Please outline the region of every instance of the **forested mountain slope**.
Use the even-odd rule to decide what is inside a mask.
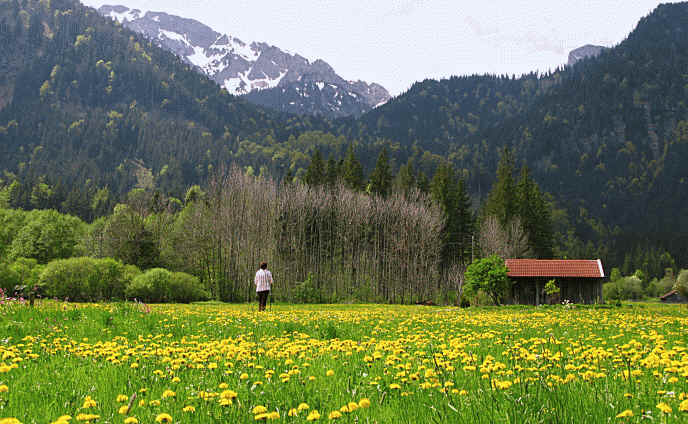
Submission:
[[[214,166],[231,161],[241,138],[267,138],[284,140],[309,128],[327,127],[324,121],[291,117],[257,107],[231,95],[168,52],[73,0],[11,0],[0,2],[0,41],[3,51],[0,58],[0,169],[28,178],[41,176],[60,181],[63,186],[83,186],[86,182],[99,186],[108,186],[116,192],[124,192],[137,183],[136,173],[154,173],[160,190],[182,190],[191,182],[203,181]]]
[[[518,162],[527,163],[539,183],[568,211],[570,218],[580,223],[579,229],[587,228],[586,238],[597,236],[646,243],[658,242],[673,246],[674,252],[685,241],[688,228],[688,168],[681,166],[688,154],[688,3],[662,5],[640,21],[635,29],[623,42],[599,55],[539,77],[529,75],[516,79],[505,77],[457,77],[440,81],[429,80],[416,84],[406,93],[348,125],[350,137],[379,137],[393,139],[403,145],[415,145],[426,151],[445,155],[468,177],[469,187],[474,194],[485,194],[485,183],[491,181],[498,150],[505,145],[512,146]]]

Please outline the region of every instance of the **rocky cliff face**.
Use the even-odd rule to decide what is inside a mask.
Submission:
[[[302,56],[284,51],[274,46],[256,42],[248,43],[226,34],[220,34],[200,22],[160,12],[146,12],[121,6],[103,6],[97,10],[102,15],[116,20],[126,27],[141,34],[174,53],[235,95],[245,95],[248,100],[262,105],[290,113],[322,115],[333,118],[353,115],[357,116],[388,101],[391,95],[380,84],[344,80],[324,61],[319,59],[312,62]]]
[[[574,64],[578,61],[584,59],[588,57],[596,57],[604,50],[608,48],[603,46],[590,45],[586,45],[573,50],[569,53],[568,60],[568,64],[569,66]]]

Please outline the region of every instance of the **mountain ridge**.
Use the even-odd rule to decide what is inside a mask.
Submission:
[[[225,88],[231,94],[245,96],[249,101],[287,113],[321,115],[331,118],[358,116],[389,100],[390,95],[380,84],[346,80],[338,75],[330,65],[321,59],[311,61],[299,54],[286,52],[275,46],[262,42],[247,43],[228,34],[222,34],[198,21],[161,12],[144,11],[119,5],[104,5],[97,9],[100,14],[115,20],[127,28],[142,34],[162,47],[171,51]],[[325,85],[331,88],[322,92]]]

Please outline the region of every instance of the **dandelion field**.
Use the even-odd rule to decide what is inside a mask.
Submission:
[[[268,421],[287,422],[402,423],[642,422],[688,422],[688,307],[644,304],[609,309],[548,307],[520,307],[469,309],[412,306],[364,305],[273,306],[271,311],[258,315],[253,305],[196,304],[192,305],[78,304],[43,301],[33,308],[18,304],[0,305],[0,423],[64,423],[245,422]]]

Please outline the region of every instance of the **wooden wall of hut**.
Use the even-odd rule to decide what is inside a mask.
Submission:
[[[552,278],[511,278],[512,283],[512,289],[509,297],[507,303],[535,305],[549,303],[557,303],[561,301],[567,300],[573,303],[593,304],[602,302],[602,279],[594,278],[556,278],[556,283],[560,290],[558,296],[547,296],[544,290],[545,284]]]

